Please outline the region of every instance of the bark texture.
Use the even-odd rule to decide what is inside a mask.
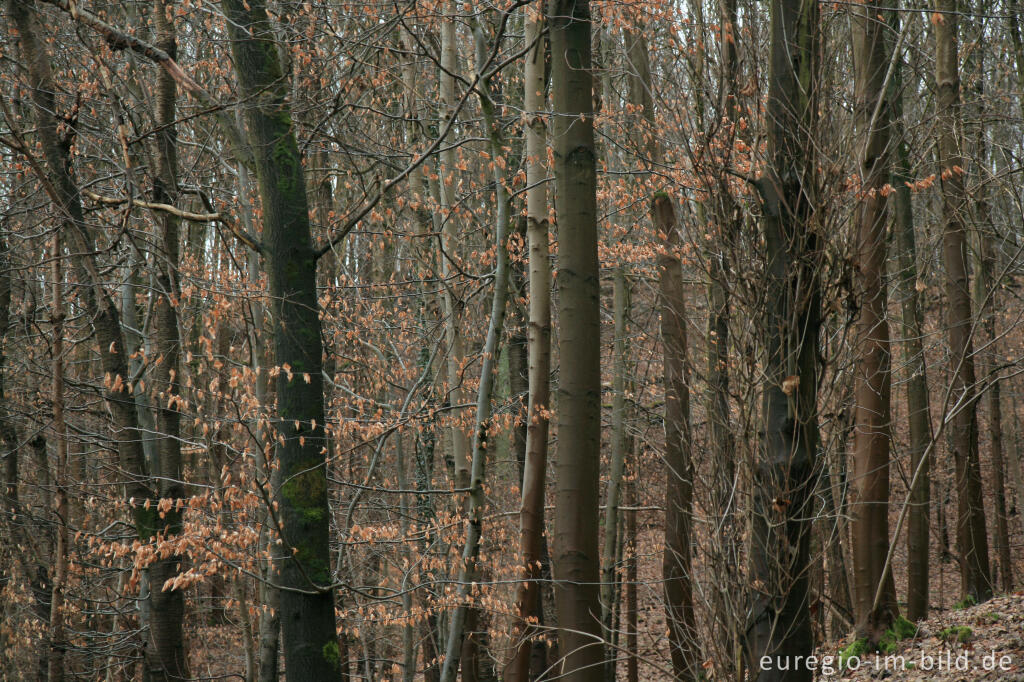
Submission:
[[[337,679],[340,672],[329,549],[324,404],[321,325],[316,290],[316,259],[311,240],[306,188],[274,32],[263,1],[226,0],[224,4],[235,67],[243,95],[251,101],[246,111],[248,134],[254,155],[263,214],[263,242],[269,279],[270,314],[273,326],[274,364],[280,371],[277,378],[277,412],[272,421],[277,432],[276,456],[278,465],[273,486],[283,540],[279,561],[281,642],[288,681]]]
[[[553,563],[562,679],[572,682],[594,679],[600,672],[604,658],[600,621],[598,521],[601,388],[600,383],[600,293],[597,251],[596,164],[592,95],[593,91],[590,2],[581,0],[553,0],[547,5],[552,71],[554,162],[559,249],[558,290],[560,380],[558,390],[558,451]]]
[[[883,190],[890,177],[890,132],[888,100],[884,89],[889,62],[885,38],[886,25],[877,19],[882,10],[875,1],[853,9],[853,32],[855,75],[855,110],[861,186],[859,202],[856,210],[857,234],[856,281],[859,309],[856,332],[857,344],[856,352],[853,456],[854,472],[852,537],[854,556],[854,611],[858,637],[876,645],[898,614],[894,583],[885,565],[889,546],[889,468],[891,421],[891,367],[886,285],[884,281],[886,256],[887,196]],[[876,593],[883,582],[881,597],[876,605]]]
[[[935,51],[936,111],[938,167],[941,185],[943,236],[943,259],[946,271],[946,293],[948,301],[948,340],[950,351],[950,442],[955,459],[958,500],[957,538],[960,565],[962,594],[980,602],[992,597],[992,588],[978,452],[978,435],[972,331],[973,326],[967,243],[967,199],[965,191],[965,163],[961,151],[964,141],[961,102],[957,0],[936,0],[935,8],[942,18],[934,23]]]
[[[819,8],[814,0],[771,0],[771,18],[769,87],[767,105],[767,168],[755,184],[761,196],[761,225],[765,243],[765,302],[759,327],[764,337],[764,381],[761,414],[763,429],[754,473],[754,511],[751,552],[754,599],[744,644],[749,666],[761,682],[810,680],[813,672],[795,658],[811,654],[813,639],[808,612],[811,524],[814,492],[819,469],[817,407],[820,320],[819,245],[814,225],[815,175],[814,132],[816,127],[820,53]],[[760,665],[764,656],[771,658],[771,666]]]

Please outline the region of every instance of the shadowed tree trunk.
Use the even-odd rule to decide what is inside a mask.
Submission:
[[[956,484],[958,495],[957,539],[960,565],[962,594],[980,602],[991,597],[992,591],[978,450],[978,436],[972,332],[972,310],[968,264],[967,235],[967,198],[965,192],[965,162],[962,156],[963,126],[961,105],[957,0],[936,0],[935,9],[939,18],[934,22],[935,57],[937,149],[942,201],[943,259],[946,271],[946,292],[948,300],[948,338],[950,349],[951,398],[950,439],[956,465]]]
[[[700,671],[693,597],[691,548],[692,542],[693,486],[692,441],[690,425],[689,378],[686,363],[687,344],[685,299],[683,288],[681,261],[676,253],[679,243],[679,231],[672,199],[664,194],[657,194],[652,202],[652,217],[656,232],[665,235],[664,251],[659,257],[659,286],[661,321],[661,337],[664,348],[665,434],[666,489],[663,570],[666,615],[673,672],[676,680],[696,680]]]
[[[601,389],[600,382],[600,294],[597,250],[596,165],[592,94],[593,90],[590,3],[585,0],[551,0],[547,7],[552,71],[554,162],[559,249],[558,292],[560,376],[557,413],[559,437],[553,555],[561,679],[572,682],[594,679],[600,675],[604,656],[600,624],[598,518]]]
[[[820,52],[819,9],[814,0],[771,0],[771,16],[769,88],[767,103],[767,167],[755,183],[761,198],[761,221],[765,247],[765,300],[759,330],[764,339],[764,365],[761,444],[753,475],[754,505],[751,552],[754,601],[744,643],[749,666],[760,682],[810,680],[813,672],[796,657],[810,655],[814,644],[808,612],[809,549],[818,463],[819,437],[817,419],[820,314],[819,249],[814,223],[816,187],[813,134],[816,127]]]
[[[244,96],[252,100],[246,111],[249,140],[254,152],[263,217],[263,242],[269,280],[270,313],[273,326],[274,364],[281,370],[277,378],[276,451],[278,467],[273,486],[284,543],[279,548],[280,622],[288,681],[333,679],[340,676],[329,549],[327,487],[325,464],[327,441],[324,429],[323,350],[316,287],[316,259],[311,241],[306,188],[276,42],[263,1],[224,0],[235,70]]]
[[[157,427],[161,434],[158,444],[157,468],[159,497],[177,501],[185,497],[182,473],[180,426],[180,345],[177,306],[180,299],[178,276],[179,246],[179,219],[164,211],[159,215],[161,251],[154,260],[158,266],[154,296],[155,350],[162,361],[153,366],[153,381],[157,403]],[[181,679],[189,677],[183,630],[185,603],[183,589],[165,589],[165,584],[183,570],[183,556],[173,553],[159,559],[150,567],[151,603],[150,631],[153,647],[149,667],[154,678]],[[153,202],[173,205],[177,198],[177,135],[175,125],[176,82],[166,70],[160,68],[156,96],[157,152],[153,191]],[[174,3],[158,0],[153,5],[156,46],[176,59],[176,36],[167,15]],[[182,531],[182,515],[176,505],[166,511],[159,529],[168,540]]]

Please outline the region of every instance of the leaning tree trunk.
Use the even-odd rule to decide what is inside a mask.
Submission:
[[[754,516],[750,549],[754,597],[745,645],[749,665],[759,680],[811,680],[813,672],[794,657],[810,655],[814,645],[808,612],[808,577],[810,570],[810,540],[818,462],[817,402],[820,322],[819,247],[814,227],[815,173],[814,143],[820,51],[819,9],[814,0],[771,0],[770,70],[767,109],[767,168],[754,183],[761,196],[763,233],[765,242],[765,302],[759,329],[764,339],[763,433],[754,473]]]
[[[561,659],[561,679],[571,682],[590,680],[599,675],[604,657],[600,622],[598,520],[599,471],[601,430],[600,339],[600,294],[597,249],[596,166],[592,94],[593,90],[590,3],[586,0],[551,0],[548,4],[554,122],[553,126],[557,221],[559,248],[558,292],[560,376],[557,413],[559,441],[556,495],[554,549],[555,596]]]
[[[279,556],[280,620],[287,680],[335,679],[340,675],[329,547],[329,517],[325,460],[327,441],[324,424],[323,351],[316,287],[316,258],[311,240],[307,198],[302,164],[287,101],[287,82],[283,80],[274,33],[262,0],[224,0],[234,62],[243,95],[251,101],[246,110],[249,138],[254,152],[263,217],[263,245],[267,266],[277,379],[276,452],[278,466],[273,486],[283,538]]]
[[[962,593],[978,602],[991,598],[992,591],[978,450],[978,437],[972,333],[973,325],[967,250],[967,199],[965,191],[965,162],[962,156],[963,130],[960,90],[957,0],[935,0],[939,19],[934,23],[936,96],[939,170],[941,181],[943,235],[943,258],[946,270],[946,287],[948,302],[948,338],[950,349],[951,398],[950,439],[956,465],[956,483],[958,494],[958,516],[957,531]]]
[[[484,483],[488,454],[494,387],[500,340],[503,335],[509,289],[509,264],[508,241],[510,222],[510,198],[506,188],[504,174],[505,145],[491,96],[491,78],[483,77],[478,92],[488,137],[495,187],[495,241],[496,263],[489,322],[482,355],[481,377],[477,394],[467,510],[468,515],[458,578],[458,594],[460,603],[451,617],[444,663],[441,672],[441,682],[454,682],[462,657],[463,679],[472,679],[476,673],[476,663],[479,659],[479,633],[475,631],[481,611],[471,604],[479,595],[474,592],[481,575],[479,560],[486,495]],[[478,71],[487,67],[482,61],[484,36],[480,24],[475,24],[474,29],[480,60]]]
[[[885,36],[886,25],[877,19],[882,10],[875,0],[854,10],[855,115],[858,132],[856,143],[859,152],[860,198],[855,214],[857,226],[857,290],[860,314],[857,324],[853,452],[855,476],[851,508],[854,512],[851,526],[854,557],[854,606],[857,635],[876,645],[898,615],[894,583],[886,569],[889,544],[889,486],[891,366],[886,286],[884,282],[886,256],[887,196],[886,188],[890,173],[889,132],[890,112],[884,86],[889,64]],[[874,599],[882,583],[881,600]]]

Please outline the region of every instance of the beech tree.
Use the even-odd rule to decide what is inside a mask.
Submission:
[[[7,0],[0,12],[0,679],[374,679],[539,682],[552,679],[811,679],[811,656],[909,650],[900,611],[932,632],[949,611],[1000,594],[982,613],[1010,611],[1021,559],[1020,357],[1021,43],[1019,3],[949,3],[926,8],[787,0],[588,3],[559,1],[346,3],[336,0],[111,3]]]

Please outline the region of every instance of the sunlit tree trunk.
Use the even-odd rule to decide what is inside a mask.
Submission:
[[[596,165],[592,94],[593,90],[590,3],[584,0],[551,0],[547,7],[552,70],[554,165],[559,252],[558,291],[560,379],[558,390],[558,453],[554,541],[552,545],[562,680],[575,682],[596,678],[604,660],[600,619],[598,521],[599,472],[601,429],[600,342],[600,294],[597,250]]]
[[[278,466],[273,486],[283,537],[279,552],[280,618],[287,677],[290,681],[338,678],[340,653],[336,632],[329,546],[325,427],[321,329],[316,292],[316,259],[311,240],[305,181],[274,35],[264,4],[259,0],[225,0],[224,5],[236,73],[244,95],[252,100],[246,111],[248,133],[254,154],[263,214],[263,242],[267,267],[277,382],[277,409],[272,421],[276,430]]]
[[[965,163],[961,151],[964,139],[961,105],[957,0],[935,0],[936,19],[933,23],[935,42],[936,117],[938,163],[942,197],[943,259],[946,271],[946,290],[948,301],[948,338],[950,349],[951,398],[950,439],[956,465],[956,485],[958,493],[957,537],[963,594],[979,602],[991,597],[992,589],[978,453],[978,435],[972,331],[972,316],[967,243],[967,198],[965,192]]]

